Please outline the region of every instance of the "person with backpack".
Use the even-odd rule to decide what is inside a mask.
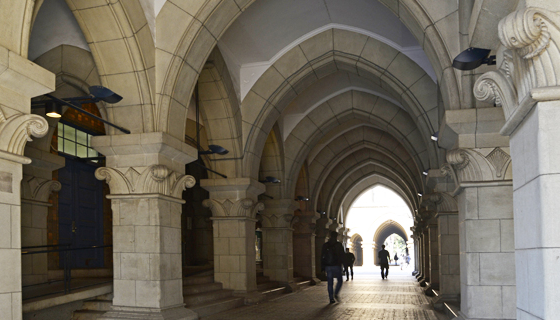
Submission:
[[[350,273],[353,281],[353,266],[355,261],[355,257],[353,253],[352,252],[351,253],[349,248],[347,248],[344,257],[344,262],[343,260],[344,268],[344,275],[345,273],[347,280],[345,281],[349,281]]]
[[[382,251],[381,249],[378,253],[379,263],[381,269],[381,273],[382,279],[386,279],[388,277],[389,263],[391,259],[390,256],[389,252],[385,249],[385,245],[382,245]],[[385,273],[384,271],[385,268]]]
[[[326,271],[327,277],[327,286],[330,303],[336,303],[335,298],[340,302],[339,293],[343,284],[342,275],[342,266],[344,259],[344,249],[341,243],[337,241],[338,233],[335,231],[331,231],[329,241],[322,245],[321,262],[321,270]],[[337,279],[337,284],[333,294],[333,286],[335,276]]]

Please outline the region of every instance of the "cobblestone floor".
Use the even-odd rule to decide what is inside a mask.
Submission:
[[[325,282],[309,287],[302,291],[282,296],[274,300],[251,306],[243,307],[207,317],[203,320],[250,320],[254,319],[265,320],[296,320],[300,319],[377,320],[439,320],[415,279],[408,271],[392,270],[388,280],[382,280],[375,270],[361,270],[356,268],[353,281],[344,282],[340,295],[341,301],[330,305]]]

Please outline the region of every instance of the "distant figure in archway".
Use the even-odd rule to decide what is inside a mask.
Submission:
[[[321,269],[327,273],[327,286],[330,303],[335,303],[335,299],[341,301],[338,295],[342,286],[342,266],[344,259],[344,249],[341,243],[337,241],[338,233],[335,231],[331,231],[329,241],[322,245],[321,262]],[[334,277],[337,277],[337,284],[333,294],[333,289]]]
[[[349,248],[347,248],[344,257],[344,262],[343,260],[344,266],[344,273],[346,274],[347,280],[345,281],[349,281],[350,274],[351,275],[352,281],[353,279],[353,267],[355,259],[355,257],[353,253],[351,253]],[[349,272],[350,269],[350,273]]]
[[[389,251],[385,250],[385,245],[382,245],[382,251],[381,249],[378,253],[379,263],[380,263],[381,273],[382,279],[386,279],[388,276],[389,263],[391,259],[390,260],[390,256]],[[385,268],[385,272],[384,274],[384,270]]]

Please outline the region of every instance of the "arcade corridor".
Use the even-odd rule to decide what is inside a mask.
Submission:
[[[401,271],[398,267],[390,267],[389,280],[385,281],[380,278],[378,268],[364,269],[359,267],[355,269],[353,281],[344,282],[340,295],[341,301],[335,304],[329,305],[325,281],[315,286],[306,287],[301,291],[295,293],[283,295],[273,300],[258,305],[243,307],[200,319],[209,320],[251,320],[255,319],[280,320],[287,319],[294,320],[313,319],[364,320],[380,319],[387,320],[436,320],[440,319],[429,303],[431,299],[425,296],[415,277],[410,276],[410,270]]]

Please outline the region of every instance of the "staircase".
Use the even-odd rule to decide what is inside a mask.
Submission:
[[[72,320],[95,320],[102,316],[105,312],[109,311],[112,304],[113,294],[109,292],[109,294],[99,296],[91,300],[87,300],[83,302],[82,309],[73,312]]]
[[[183,278],[183,293],[185,306],[197,313],[199,317],[203,317],[233,309],[244,305],[244,298],[233,296],[233,290],[223,289],[222,283],[214,282],[213,270],[200,274]]]

